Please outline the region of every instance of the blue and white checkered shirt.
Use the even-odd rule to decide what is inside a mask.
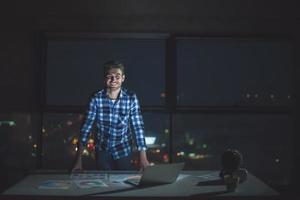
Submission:
[[[138,151],[146,150],[146,144],[144,134],[144,125],[138,100],[136,95],[123,88],[122,88],[118,97],[114,103],[107,95],[106,89],[104,89],[94,94],[94,95],[91,99],[87,112],[85,121],[81,129],[80,136],[81,145],[86,145],[94,121],[96,121],[97,129],[96,137],[97,141],[96,149],[105,150],[112,154],[113,159],[118,159],[129,155],[131,151],[132,137],[129,120],[131,121],[135,136],[135,140]]]

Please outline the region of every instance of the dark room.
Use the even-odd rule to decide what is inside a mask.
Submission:
[[[299,103],[296,99],[300,92],[299,84],[300,44],[300,3],[295,0],[86,0],[9,0],[0,3],[0,180],[0,199],[291,199],[298,195],[299,169],[299,137],[296,133],[300,130]]]

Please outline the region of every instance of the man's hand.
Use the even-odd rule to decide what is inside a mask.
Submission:
[[[141,169],[139,170],[143,171],[146,167],[150,165],[148,160],[147,159],[146,152],[144,151],[140,151],[140,165]]]

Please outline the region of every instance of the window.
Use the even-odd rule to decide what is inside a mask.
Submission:
[[[248,169],[251,173],[259,177],[270,184],[288,184],[291,180],[291,173],[293,154],[291,143],[293,139],[293,131],[292,124],[288,115],[253,114],[178,114],[174,116],[173,125],[173,156],[175,161],[186,161],[186,169],[220,170],[221,166],[221,155],[227,149],[237,149],[243,154],[244,160],[244,167]]]
[[[46,105],[63,106],[83,106],[87,104],[89,96],[95,92],[102,89],[104,84],[102,65],[106,62],[112,60],[118,60],[124,63],[125,69],[126,79],[124,83],[127,88],[137,93],[142,106],[158,106],[164,104],[164,96],[165,84],[164,79],[165,73],[164,69],[165,63],[165,43],[164,39],[158,38],[101,38],[90,38],[86,39],[80,38],[76,40],[66,39],[62,40],[51,38],[48,40],[47,53],[46,76]]]
[[[43,139],[42,143],[43,145],[43,164],[44,168],[49,169],[71,169],[75,159],[77,145],[79,132],[84,116],[80,114],[65,113],[61,114],[53,113],[45,113],[43,117],[42,137]],[[85,154],[84,158],[85,162],[84,168],[90,169],[94,167],[94,165],[91,161],[94,157],[94,152],[93,154],[92,149],[88,149]]]
[[[200,37],[180,37],[164,34],[159,35],[135,34],[84,34],[65,36],[55,34],[47,36],[47,47],[45,72],[43,112],[42,151],[43,168],[52,169],[65,169],[71,167],[76,153],[76,143],[84,115],[84,110],[91,94],[103,87],[103,73],[101,65],[109,60],[119,60],[125,64],[126,76],[125,87],[136,92],[142,108],[145,125],[146,140],[149,148],[148,153],[149,160],[157,164],[161,163],[186,161],[186,169],[220,170],[220,157],[227,148],[236,148],[244,155],[244,167],[261,179],[272,185],[286,185],[291,183],[291,169],[293,161],[292,143],[293,127],[289,112],[294,100],[292,90],[293,54],[290,42],[283,39]],[[89,147],[85,150],[84,163],[86,169],[95,169],[95,145],[92,134]],[[138,152],[134,152],[132,161],[137,170]]]
[[[178,105],[183,106],[247,106],[251,105],[260,106],[285,106],[291,104],[291,78],[293,67],[292,51],[291,46],[288,41],[279,41],[256,39],[216,38],[178,38],[176,42],[177,44],[177,66],[178,74],[177,78],[178,88]]]
[[[85,116],[81,114],[65,113],[67,114],[51,113],[44,114],[42,133],[43,131],[43,165],[45,169],[70,169],[74,163],[76,152],[79,132]],[[151,161],[155,163],[163,163],[169,161],[169,119],[168,115],[164,114],[158,114],[144,113],[143,116],[145,124],[145,135],[148,148],[148,156]],[[95,147],[96,143],[93,136],[95,135],[95,128],[91,133],[90,139],[87,146],[84,150],[83,155],[84,162],[83,163],[85,169],[95,169]],[[137,167],[139,156],[135,151],[132,161],[136,168]]]
[[[37,116],[31,113],[0,113],[0,134],[1,132],[0,149],[0,189],[1,191],[7,187],[13,184],[18,180],[23,177],[32,170],[36,168],[36,158],[38,153],[37,151],[38,145],[36,135],[38,135],[35,128],[34,128]]]

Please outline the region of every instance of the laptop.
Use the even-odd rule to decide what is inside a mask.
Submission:
[[[149,186],[165,184],[173,183],[177,178],[180,172],[183,168],[184,167],[184,163],[174,163],[170,164],[166,164],[152,165],[145,168],[141,176],[139,177],[129,178],[124,182],[135,186]]]

